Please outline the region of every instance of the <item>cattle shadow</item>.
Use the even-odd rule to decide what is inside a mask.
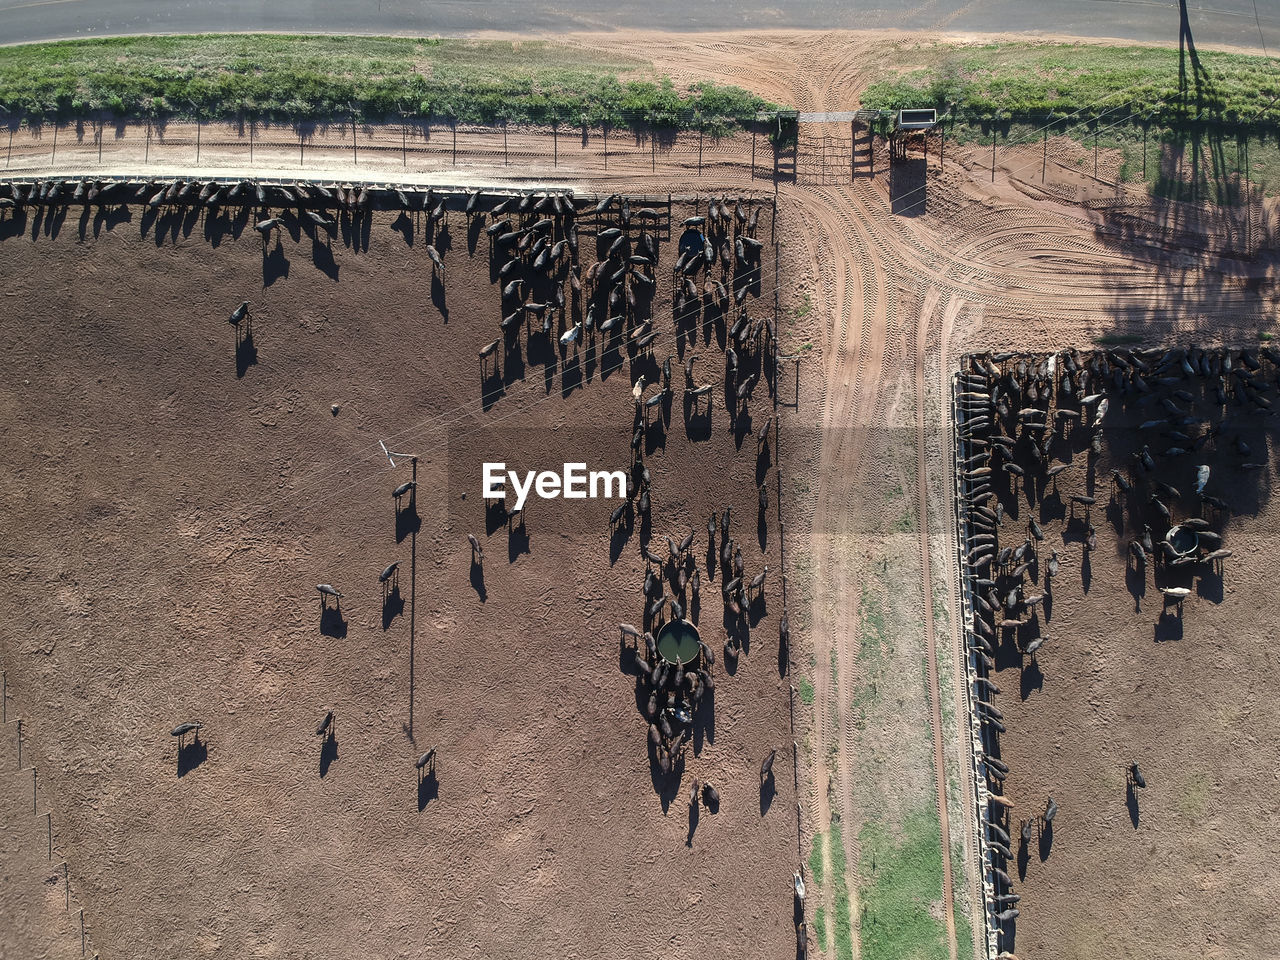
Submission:
[[[321,612],[319,628],[322,635],[340,639],[347,635],[348,625],[339,607],[324,605]]]
[[[1153,638],[1156,643],[1173,642],[1182,641],[1184,634],[1184,625],[1180,614],[1171,614],[1167,608],[1162,610],[1154,625],[1154,631]]]
[[[522,510],[520,523],[509,528],[508,535],[508,557],[509,563],[513,563],[522,554],[530,553],[530,539],[523,521],[523,512]]]
[[[694,713],[691,730],[695,756],[700,754],[704,743],[714,746],[716,730],[715,703],[715,692],[713,688],[704,691],[702,699]]]
[[[1017,867],[1018,877],[1020,881],[1025,881],[1028,868],[1030,855],[1029,850],[1029,841],[1020,837],[1017,855]]]
[[[1048,858],[1052,850],[1054,832],[1053,829],[1053,822],[1045,823],[1039,833],[1038,842],[1038,855],[1041,862],[1045,862]]]
[[[625,506],[624,515],[620,522],[614,525],[610,538],[610,546],[609,561],[611,566],[615,564],[621,555],[622,550],[632,533],[634,522],[634,516],[630,500]]]
[[[759,800],[760,814],[762,817],[766,815],[770,809],[777,792],[776,787],[776,780],[771,770],[769,775],[761,781],[759,789]]]
[[[487,590],[485,584],[485,579],[483,565],[475,560],[473,556],[470,566],[470,572],[469,577],[471,585],[481,603],[487,602]]]
[[[685,755],[682,749],[677,751],[671,762],[671,772],[664,774],[658,761],[656,748],[650,743],[649,751],[651,783],[659,799],[664,815],[668,813],[671,805],[678,795],[685,765]]]
[[[437,271],[433,269],[432,274],[430,295],[432,303],[440,314],[444,323],[449,323],[449,313],[444,282]]]
[[[699,823],[701,808],[700,798],[695,795],[691,800],[689,804],[689,811],[688,815],[689,819],[688,830],[685,843],[687,847],[691,847],[693,839]]]
[[[247,372],[248,368],[258,363],[258,352],[252,329],[250,327],[243,337],[238,338],[235,351],[235,367],[237,379],[243,378]]]
[[[439,784],[435,770],[433,768],[419,778],[417,784],[417,806],[418,812],[422,812],[430,803],[439,798]]]
[[[763,504],[758,506],[757,519],[757,537],[759,545],[762,551],[767,549],[768,534],[767,505]]]
[[[269,287],[279,280],[288,279],[290,268],[290,262],[285,254],[282,242],[277,240],[275,247],[268,250],[264,244],[262,266],[263,288]]]
[[[1140,811],[1138,801],[1136,788],[1133,782],[1129,781],[1126,787],[1126,805],[1132,826],[1136,831],[1140,823]]]
[[[312,259],[313,265],[331,280],[336,282],[339,278],[339,266],[334,258],[331,245],[328,241],[322,242],[318,232],[312,239]]]
[[[319,774],[320,778],[324,778],[327,774],[332,763],[337,759],[339,754],[338,747],[338,742],[335,736],[331,732],[324,740],[320,754],[319,763]]]
[[[1126,563],[1126,569],[1125,578],[1128,591],[1134,599],[1134,612],[1140,612],[1142,599],[1146,596],[1146,565],[1139,561]]]
[[[407,537],[419,531],[421,527],[421,518],[416,508],[416,496],[411,496],[408,506],[396,509],[395,516],[395,543],[401,543]],[[411,492],[416,494],[416,490]]]
[[[385,632],[397,616],[403,613],[405,605],[404,599],[397,584],[384,596],[382,606],[382,628]]]
[[[1023,701],[1028,700],[1031,694],[1043,690],[1044,677],[1034,656],[1028,665],[1020,671],[1020,696]]]
[[[181,778],[202,764],[207,758],[207,747],[204,741],[199,740],[198,733],[191,743],[180,745],[177,757],[177,776]]]

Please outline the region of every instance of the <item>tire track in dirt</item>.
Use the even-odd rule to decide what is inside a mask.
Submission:
[[[917,516],[918,545],[920,556],[924,608],[922,617],[925,628],[927,671],[931,716],[933,756],[940,827],[944,910],[950,960],[956,960],[957,954],[948,803],[934,617],[932,598],[933,583],[929,543],[928,488],[925,411],[925,353],[931,324],[940,299],[938,289],[931,287],[926,294],[917,324],[914,355]]]

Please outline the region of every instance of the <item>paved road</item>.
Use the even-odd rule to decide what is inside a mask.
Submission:
[[[463,35],[485,30],[528,30],[535,33],[623,28],[654,28],[681,31],[733,28],[936,28],[966,32],[1025,31],[1164,42],[1177,41],[1177,0],[882,0],[874,4],[832,0],[805,3],[785,0],[767,4],[752,0],[638,0],[626,5],[613,0],[319,0],[0,0],[0,42],[7,43],[94,35],[226,31],[260,31],[440,35]],[[1194,35],[1199,44],[1226,44],[1280,51],[1280,0],[1244,0],[1194,0],[1190,5]]]

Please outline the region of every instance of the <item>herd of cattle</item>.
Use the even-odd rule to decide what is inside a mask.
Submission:
[[[988,904],[997,935],[1011,935],[1020,900],[1007,869],[1014,858],[1010,833],[1014,804],[1003,789],[1010,770],[1000,758],[1000,735],[1006,732],[1003,715],[991,700],[1000,692],[993,675],[1002,666],[1033,664],[1053,645],[1042,629],[1051,617],[1054,587],[1070,545],[1079,544],[1082,573],[1086,577],[1090,553],[1098,549],[1099,527],[1111,526],[1125,538],[1129,589],[1140,599],[1149,576],[1161,593],[1161,619],[1181,612],[1193,579],[1220,576],[1231,551],[1222,545],[1221,525],[1230,512],[1221,492],[1238,489],[1241,476],[1265,466],[1264,440],[1248,437],[1250,414],[1269,415],[1280,369],[1280,356],[1269,349],[1192,349],[1068,351],[1038,356],[1007,354],[968,356],[955,382],[957,461],[967,642],[971,656],[974,711],[983,733],[979,772],[986,782],[985,839],[991,887]],[[1019,843],[1028,844],[1034,831],[1050,832],[1059,807],[1049,796],[1041,814],[1021,819]],[[1104,476],[1096,476],[1104,445],[1133,452]],[[1136,760],[1128,764],[1128,790],[1147,786]],[[1049,548],[1044,527],[1052,520],[1062,525],[1060,546]],[[1020,501],[1039,507],[1040,519],[1017,520]]]

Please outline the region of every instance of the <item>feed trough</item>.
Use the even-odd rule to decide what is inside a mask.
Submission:
[[[657,648],[660,656],[669,663],[687,665],[699,656],[699,634],[696,628],[686,620],[672,620],[663,626],[657,636]]]
[[[1180,557],[1189,555],[1195,552],[1199,543],[1199,538],[1195,531],[1179,526],[1174,526],[1168,531],[1166,539],[1176,554]]]

